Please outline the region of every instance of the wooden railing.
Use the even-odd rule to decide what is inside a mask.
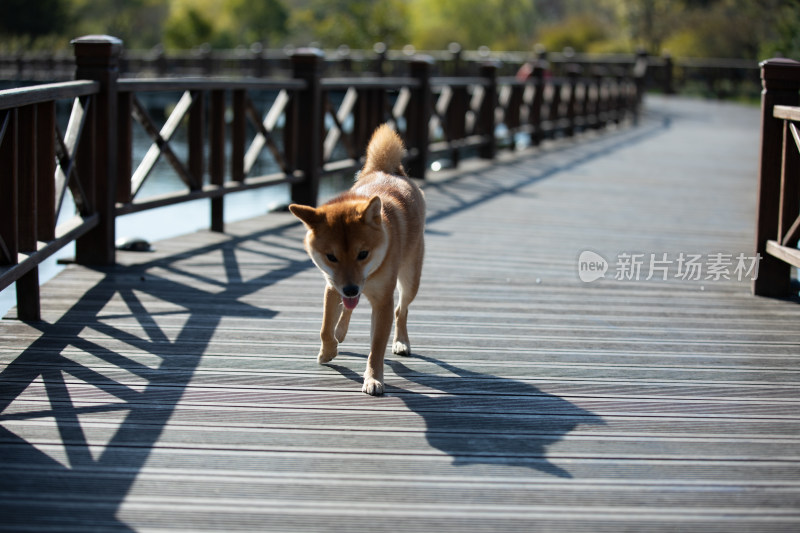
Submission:
[[[408,75],[395,77],[323,78],[323,53],[314,49],[298,50],[292,57],[291,79],[118,79],[122,42],[109,36],[91,36],[74,40],[77,81],[0,92],[0,290],[16,282],[19,319],[38,320],[40,315],[38,264],[74,240],[78,264],[111,265],[115,262],[115,221],[118,216],[200,198],[211,200],[211,230],[223,231],[223,196],[229,193],[282,183],[290,185],[292,202],[316,204],[321,176],[330,173],[357,170],[371,132],[382,122],[389,122],[400,132],[409,150],[406,164],[411,175],[424,179],[432,158],[444,154],[456,165],[463,156],[494,157],[499,146],[513,146],[522,134],[532,143],[637,117],[643,90],[644,63],[630,64],[628,71],[593,69],[587,74],[576,64],[565,77],[552,77],[545,60],[536,61],[527,77],[500,77],[496,63],[484,63],[476,77],[432,77],[434,62],[430,57],[414,57],[408,63]],[[186,187],[182,191],[140,199],[141,188],[162,158],[168,162]],[[143,102],[144,94],[177,95],[169,116],[160,126]],[[134,168],[133,124],[139,123],[153,143]],[[66,221],[59,221],[67,189],[74,199],[78,214]],[[56,107],[71,103],[70,119],[63,133],[56,121]],[[258,165],[266,156],[271,172],[263,173]],[[186,143],[179,148],[174,140],[181,129]]]
[[[434,59],[433,76],[475,76],[485,62],[497,62],[503,66],[500,75],[513,75],[525,63],[536,57],[548,60],[555,75],[561,75],[566,66],[577,64],[586,67],[601,66],[608,69],[627,69],[632,62],[633,54],[614,54],[608,55],[575,53],[571,50],[548,52],[539,46],[534,53],[522,51],[463,50],[455,42],[446,50],[413,51],[407,48],[400,50],[389,50],[381,43],[377,43],[372,50],[355,50],[343,47],[325,52],[326,71],[336,76],[355,77],[406,76],[408,62],[413,56],[425,55]],[[120,77],[212,77],[281,77],[292,73],[292,51],[285,49],[263,49],[259,44],[249,49],[214,49],[204,46],[192,50],[166,51],[160,48],[149,50],[124,50],[119,61]],[[66,51],[45,52],[30,51],[17,54],[0,53],[0,79],[28,81],[54,81],[70,79],[74,72],[74,58]],[[651,57],[651,65],[661,69],[663,58]]]
[[[762,258],[757,278],[753,281],[753,293],[759,295],[781,297],[796,296],[798,292],[797,286],[793,287],[791,267],[800,268],[800,251],[797,246],[800,235],[800,135],[798,128],[800,119],[800,62],[784,59],[772,59],[761,63],[762,83],[762,119],[757,221],[756,230],[756,252]]]
[[[193,50],[167,51],[159,47],[149,50],[125,50],[120,60],[121,77],[249,76],[258,78],[289,75],[292,71],[291,52],[285,49],[267,49],[257,44],[249,48],[218,49],[202,46]],[[670,94],[677,92],[703,93],[721,98],[757,94],[759,89],[759,68],[755,61],[741,59],[644,56],[648,67],[648,89]],[[498,61],[502,65],[498,75],[512,75],[534,55],[548,60],[553,74],[560,77],[574,64],[587,68],[600,67],[611,70],[628,68],[632,60],[631,54],[580,54],[569,49],[548,52],[539,45],[534,53],[523,51],[464,50],[455,42],[447,49],[420,52],[435,59],[434,76],[475,76],[485,61]],[[378,43],[370,50],[357,50],[344,47],[326,51],[326,71],[339,76],[405,76],[410,49],[388,50],[383,43]],[[74,60],[68,52],[62,50],[53,52],[29,51],[14,54],[0,53],[0,80],[51,81],[70,79],[74,72]]]
[[[93,124],[97,111],[100,83],[92,81],[79,81],[68,83],[47,85],[25,90],[5,91],[0,99],[0,218],[0,289],[17,282],[19,316],[38,318],[39,283],[37,265],[67,244],[84,236],[98,226],[100,218],[93,195],[96,163],[89,153],[95,133]],[[56,130],[56,101],[64,98],[75,99],[68,128],[64,134]],[[78,212],[74,217],[56,227],[56,220],[68,186],[72,192]]]

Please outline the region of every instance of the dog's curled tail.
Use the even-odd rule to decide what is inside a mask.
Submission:
[[[402,141],[398,134],[387,124],[383,124],[376,129],[367,147],[366,161],[362,173],[366,174],[370,172],[380,171],[392,174],[406,175],[402,166],[402,160],[406,153],[406,150]]]

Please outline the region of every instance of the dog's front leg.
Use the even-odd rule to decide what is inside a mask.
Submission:
[[[320,332],[321,346],[318,356],[318,363],[323,364],[329,362],[337,356],[338,352],[338,343],[335,337],[335,326],[336,320],[339,315],[342,304],[341,297],[336,289],[328,285],[325,290],[324,297],[322,327]]]
[[[368,359],[362,388],[362,392],[372,395],[381,395],[384,391],[384,357],[387,344],[391,331],[394,316],[392,292],[377,302],[372,302],[371,339],[371,349]]]

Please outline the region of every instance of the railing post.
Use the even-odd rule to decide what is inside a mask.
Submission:
[[[232,92],[232,109],[231,132],[231,180],[237,182],[243,182],[245,178],[244,165],[244,159],[246,151],[247,122],[246,113],[247,92],[243,89],[234,89]]]
[[[38,183],[41,179],[37,165],[38,156],[37,143],[38,135],[47,135],[43,132],[37,133],[37,105],[28,105],[18,109],[18,192],[18,250],[23,253],[31,253],[37,251],[37,224],[38,220],[37,205],[37,193]],[[40,321],[40,301],[38,267],[34,267],[16,281],[18,319],[26,321]]]
[[[429,143],[429,127],[432,111],[431,72],[433,65],[433,59],[428,56],[417,56],[409,63],[410,75],[417,80],[418,85],[411,89],[411,99],[407,111],[406,122],[407,120],[406,143],[408,149],[417,152],[408,163],[408,170],[410,175],[416,178],[424,179],[428,165]]]
[[[291,125],[296,153],[296,168],[303,173],[304,178],[301,183],[291,184],[291,199],[293,203],[315,206],[318,200],[319,184],[322,172],[322,146],[324,127],[324,110],[322,102],[321,76],[324,63],[324,53],[314,47],[299,50],[291,56],[294,78],[305,80],[306,88],[297,92],[295,121]]]
[[[132,92],[119,92],[117,102],[117,131],[116,138],[117,146],[116,201],[122,204],[132,202],[132,195],[131,178],[133,170],[133,96]]]
[[[457,76],[461,75],[462,65],[462,46],[457,42],[451,42],[448,46],[448,51],[450,52],[451,56],[450,68],[452,76]]]
[[[387,47],[385,43],[381,42],[378,42],[373,45],[373,50],[375,54],[374,67],[375,74],[379,77],[383,77],[386,60],[387,52]]]
[[[91,111],[94,133],[94,144],[89,146],[82,142],[81,151],[89,150],[94,168],[89,170],[93,191],[89,194],[93,199],[93,207],[99,216],[99,224],[76,241],[76,261],[81,264],[110,265],[115,264],[115,223],[117,127],[117,81],[119,76],[118,65],[123,42],[115,37],[105,35],[84,36],[73,41],[76,63],[76,79],[92,80],[100,82],[100,92],[93,98]]]
[[[468,90],[467,86],[461,85],[457,85],[451,88],[452,92],[450,103],[447,109],[445,119],[447,126],[447,131],[451,140],[462,140],[467,137],[466,117],[470,107]],[[450,151],[450,158],[454,169],[459,166],[461,158],[461,150],[458,143],[452,143],[452,147]]]
[[[669,94],[667,95],[675,94],[674,79],[674,60],[670,54],[664,54],[663,58],[664,62],[664,71],[663,88],[664,94]]]
[[[603,80],[605,72],[604,68],[595,65],[591,70],[592,85],[595,93],[594,108],[594,121],[592,125],[593,128],[598,129],[605,127],[607,119],[606,110],[606,102],[604,92],[604,85]]]
[[[382,89],[361,89],[358,94],[358,100],[353,111],[353,120],[354,118],[352,141],[354,145],[354,149],[362,156],[366,148],[367,144],[376,128],[384,122],[384,115],[386,92]]]
[[[487,62],[480,66],[480,76],[487,80],[487,84],[484,88],[484,95],[479,112],[478,123],[478,133],[484,137],[484,141],[479,150],[479,157],[486,159],[492,159],[496,156],[495,121],[495,117],[498,99],[497,94],[497,75],[498,65],[493,62]]]
[[[224,184],[225,174],[225,107],[226,99],[224,90],[212,90],[210,99],[209,166],[210,184],[220,187]],[[224,198],[221,196],[210,199],[210,230],[216,232],[224,232]]]
[[[0,265],[9,266],[18,264],[19,240],[19,174],[18,147],[19,143],[18,134],[18,117],[19,111],[15,109],[10,109],[4,112],[0,112],[0,189],[2,193],[0,197]]]
[[[520,113],[523,100],[524,86],[515,84],[510,87],[507,102],[506,100],[504,121],[506,126],[511,133],[510,148],[513,152],[517,145],[516,140],[516,133],[519,129],[520,125]]]
[[[626,111],[624,103],[624,97],[623,88],[625,76],[623,72],[619,69],[613,69],[611,81],[612,84],[611,95],[613,110],[613,123],[618,124],[623,120]]]
[[[249,63],[252,65],[251,70],[254,77],[259,78],[267,76],[267,62],[264,56],[264,49],[261,43],[256,42],[251,45],[250,50]],[[248,63],[247,57],[242,60],[243,66]]]
[[[56,196],[54,177],[56,165],[53,155],[55,151],[55,136],[48,134],[56,131],[56,103],[51,101],[37,104],[37,192],[37,205],[42,206],[55,206]],[[39,241],[49,241],[55,239],[55,230],[57,219],[57,215],[54,210],[40,207],[37,211],[37,237]]]
[[[649,65],[649,59],[646,50],[641,50],[637,53],[632,72],[634,80],[635,91],[631,105],[633,109],[634,120],[634,124],[638,124],[638,121],[645,92]],[[669,84],[671,88],[672,82],[672,74],[671,57],[668,67]],[[665,61],[670,57],[665,56]]]
[[[544,102],[545,81],[545,76],[549,69],[549,63],[547,60],[547,51],[541,46],[537,52],[537,58],[534,65],[532,75],[534,87],[534,94],[529,113],[529,123],[532,127],[530,138],[530,142],[532,146],[538,146],[543,139],[542,116],[542,109]]]
[[[201,190],[203,186],[203,179],[205,171],[205,125],[206,121],[205,102],[205,95],[203,91],[199,91],[194,94],[194,102],[189,110],[188,125],[188,168],[191,180],[190,186],[190,190],[194,191]]]
[[[568,82],[568,97],[566,113],[567,123],[565,134],[570,137],[574,135],[576,131],[576,127],[578,111],[577,92],[578,78],[582,71],[582,66],[573,63],[568,65],[566,69]]]
[[[762,259],[760,263],[757,278],[753,281],[752,290],[755,295],[780,297],[789,295],[791,288],[791,265],[766,253],[767,240],[777,239],[780,214],[781,174],[781,167],[783,144],[783,134],[782,121],[773,117],[773,110],[776,105],[798,106],[800,86],[800,62],[786,59],[771,59],[761,63],[762,92],[761,119],[761,135],[755,246],[756,252]]]

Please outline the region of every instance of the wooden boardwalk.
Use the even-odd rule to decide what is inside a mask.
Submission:
[[[227,235],[202,232],[156,243],[156,252],[119,254],[120,266],[109,271],[70,267],[42,288],[44,322],[30,325],[11,319],[0,322],[0,531],[456,531],[798,531],[800,524],[800,307],[797,303],[752,297],[747,280],[738,281],[737,256],[752,256],[759,111],[731,105],[653,97],[640,126],[589,135],[490,163],[471,163],[425,184],[430,211],[423,287],[409,314],[413,356],[387,358],[387,395],[375,399],[359,392],[368,344],[368,304],[355,311],[350,336],[331,365],[316,365],[323,283],[301,247],[302,228],[289,214],[274,214],[230,225]],[[608,261],[606,277],[586,284],[579,279],[578,258],[587,249]],[[690,256],[699,256],[700,279],[684,279]]]

